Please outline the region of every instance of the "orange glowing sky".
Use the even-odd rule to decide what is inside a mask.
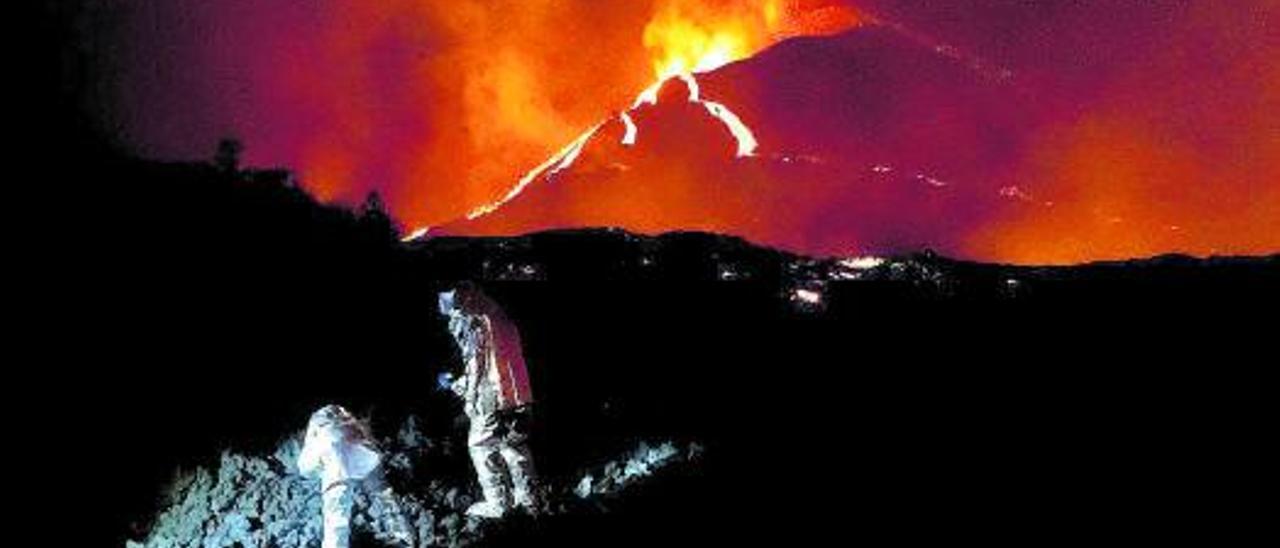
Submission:
[[[1277,105],[1280,66],[1272,0],[1147,2],[1121,6],[1101,0],[1049,6],[978,0],[932,3],[885,0],[652,0],[628,2],[528,0],[388,0],[365,2],[278,0],[179,1],[121,8],[124,31],[114,120],[121,139],[146,157],[202,157],[225,134],[243,138],[252,164],[292,166],[308,190],[326,201],[354,203],[376,190],[406,228],[447,223],[506,194],[526,173],[601,121],[630,106],[638,93],[666,75],[714,68],[752,55],[788,37],[836,33],[873,20],[887,22],[989,74],[1009,74],[1008,93],[1033,106],[1009,116],[1031,117],[1035,131],[995,161],[955,145],[937,155],[988,163],[958,174],[983,173],[987,184],[1025,188],[1036,206],[957,216],[965,219],[951,253],[975,259],[1017,262],[1069,262],[1181,252],[1199,254],[1280,252],[1280,109]],[[720,90],[717,99],[761,129],[763,153],[776,152],[785,138],[786,112],[772,112],[751,91]],[[854,146],[836,127],[803,142],[836,142],[826,153]],[[827,252],[831,246],[805,247],[807,240],[767,232],[763,243],[798,242],[799,251]],[[886,117],[921,97],[882,98]],[[791,77],[785,69],[763,76],[775,88]],[[669,208],[688,216],[699,204],[671,203]],[[861,233],[850,233],[848,247],[856,250]],[[974,136],[975,150],[992,145]]]

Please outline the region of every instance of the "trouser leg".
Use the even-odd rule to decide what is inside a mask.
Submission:
[[[393,490],[386,482],[383,468],[380,466],[369,476],[361,482],[363,488],[368,495],[375,499],[382,509],[383,526],[390,536],[390,540],[401,546],[416,546],[415,534]]]
[[[537,498],[537,487],[535,473],[531,456],[526,445],[516,446],[504,446],[500,449],[500,453],[509,472],[512,485],[512,494],[513,504],[531,510],[536,510],[538,505]]]
[[[501,440],[497,435],[497,417],[491,414],[471,417],[472,425],[469,441],[469,451],[483,495],[484,501],[473,506],[468,513],[485,517],[496,517],[502,515],[511,505],[510,495],[506,485],[506,466],[500,451]]]
[[[346,483],[338,483],[326,489],[322,495],[322,513],[323,533],[322,548],[348,548],[350,543],[350,523],[352,508],[354,503],[350,488]]]
[[[528,413],[522,410],[511,415],[507,418],[499,450],[511,480],[513,504],[536,512],[539,506],[536,476],[532,455],[528,446]]]

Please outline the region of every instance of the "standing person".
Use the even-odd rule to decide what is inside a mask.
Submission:
[[[449,329],[459,347],[463,363],[463,374],[455,379],[451,373],[442,373],[439,379],[441,388],[449,389],[463,399],[464,410],[470,421],[468,437],[469,450],[484,498],[467,509],[469,515],[485,518],[498,518],[516,506],[533,513],[538,511],[537,488],[532,458],[528,445],[528,431],[533,400],[518,330],[495,302],[471,284],[438,294],[439,311],[448,319]]]

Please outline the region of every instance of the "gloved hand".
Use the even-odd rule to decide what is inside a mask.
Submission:
[[[454,375],[449,372],[440,372],[437,378],[437,385],[440,390],[444,391],[448,391],[452,389],[452,385],[454,381]]]

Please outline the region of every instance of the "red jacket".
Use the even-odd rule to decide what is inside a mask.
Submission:
[[[478,412],[483,412],[489,402],[480,401],[492,389],[496,400],[493,404],[496,410],[507,410],[530,404],[533,400],[527,368],[523,356],[522,344],[518,330],[497,304],[486,296],[476,293],[460,301],[461,307],[469,319],[466,334],[474,353],[464,351],[464,357],[467,361],[466,373],[455,388],[467,401],[468,405]]]

